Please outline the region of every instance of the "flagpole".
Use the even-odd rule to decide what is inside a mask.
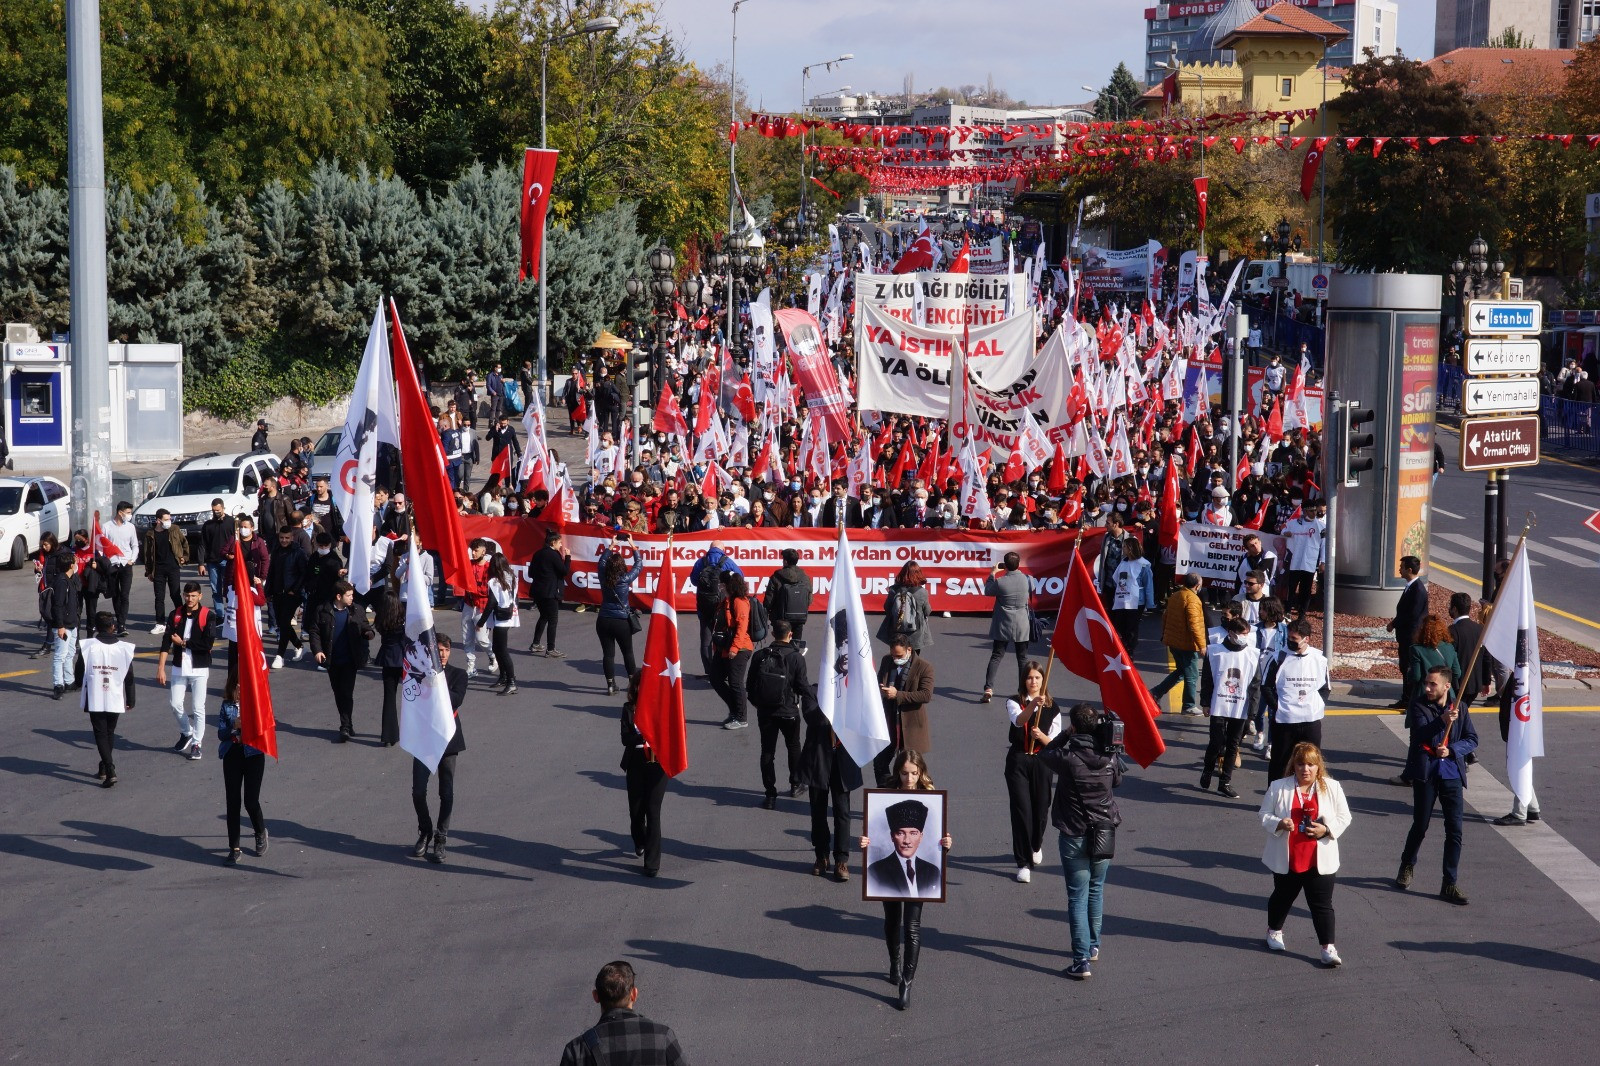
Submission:
[[[1526,513],[1525,524],[1517,542],[1516,548],[1511,558],[1512,567],[1514,567],[1518,555],[1524,551],[1527,537],[1531,529],[1536,526],[1536,515],[1531,511]],[[1462,674],[1464,684],[1470,678],[1483,649],[1483,642],[1481,638]],[[1500,600],[1506,592],[1506,583],[1502,582],[1500,588],[1496,590],[1495,598],[1483,620],[1483,625],[1487,625],[1489,616],[1498,608]],[[1457,705],[1465,705],[1464,693],[1457,692]]]

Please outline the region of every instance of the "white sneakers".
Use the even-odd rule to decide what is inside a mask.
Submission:
[[[304,645],[295,647],[292,657],[293,661],[297,662],[301,661],[305,653],[305,649]]]
[[[1283,933],[1281,930],[1269,930],[1266,941],[1266,946],[1270,951],[1281,952],[1286,950]]]
[[[1333,944],[1322,945],[1321,956],[1321,962],[1325,967],[1334,968],[1342,965],[1342,960]]]
[[[158,623],[151,628],[150,633],[157,636],[164,635],[166,628],[164,624],[160,624]]]
[[[274,670],[279,670],[283,668],[284,664],[284,660],[281,655],[277,655],[272,659],[271,668]]]
[[[1015,877],[1015,881],[1019,883],[1030,883],[1031,879],[1031,870],[1027,867],[1019,867],[1016,872]]]
[[[1035,866],[1043,864],[1043,854],[1042,850],[1036,850],[1032,852],[1032,861]]]

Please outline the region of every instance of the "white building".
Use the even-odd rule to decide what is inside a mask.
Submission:
[[[1509,28],[1517,29],[1537,49],[1569,49],[1593,39],[1600,26],[1600,4],[1593,0],[1436,0],[1435,56],[1460,48],[1480,48]]]

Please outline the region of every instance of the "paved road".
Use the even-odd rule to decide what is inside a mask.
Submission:
[[[1591,646],[1600,640],[1600,607],[1595,598],[1600,589],[1600,536],[1583,527],[1583,520],[1600,508],[1600,470],[1547,459],[1539,466],[1511,471],[1509,527],[1513,539],[1520,531],[1527,512],[1534,511],[1538,525],[1530,535],[1530,554],[1535,593],[1540,602],[1587,621],[1572,623],[1588,633]],[[1430,561],[1457,572],[1475,586],[1481,581],[1485,476],[1480,473],[1462,473],[1457,467],[1458,438],[1455,432],[1441,426],[1440,443],[1447,455],[1447,468],[1434,485]]]
[[[360,681],[357,744],[332,745],[334,718],[325,678],[302,664],[274,675],[283,758],[269,768],[263,800],[275,839],[268,857],[225,869],[218,762],[188,763],[169,752],[173,722],[142,658],[140,704],[124,725],[116,790],[92,787],[93,752],[83,714],[41,696],[47,678],[26,658],[34,633],[18,622],[0,624],[0,911],[7,993],[0,1001],[0,1044],[15,1062],[286,1062],[556,1061],[562,1043],[593,1020],[586,989],[599,963],[622,956],[640,968],[643,1011],[674,1024],[695,1063],[970,1062],[1073,1054],[1100,1061],[1367,1062],[1422,1055],[1431,1064],[1585,1059],[1600,1036],[1592,993],[1600,973],[1600,924],[1487,824],[1468,824],[1463,881],[1473,905],[1457,910],[1432,899],[1442,831],[1435,824],[1411,896],[1388,887],[1409,817],[1407,796],[1386,784],[1401,747],[1381,716],[1356,707],[1328,722],[1329,756],[1354,808],[1337,898],[1343,971],[1320,971],[1306,914],[1290,919],[1287,957],[1264,952],[1266,875],[1254,810],[1263,772],[1252,758],[1235,780],[1246,797],[1232,803],[1194,789],[1203,723],[1168,719],[1169,756],[1129,777],[1120,796],[1125,822],[1109,884],[1104,956],[1087,985],[1056,976],[1069,960],[1064,892],[1054,860],[1030,886],[1012,882],[1002,773],[1003,709],[973,702],[987,656],[979,619],[938,621],[932,771],[952,796],[950,902],[927,907],[923,962],[909,1015],[889,1006],[878,905],[861,902],[859,872],[848,886],[815,879],[801,802],[760,811],[756,732],[723,733],[714,699],[698,680],[689,688],[691,767],[668,791],[662,876],[644,881],[627,845],[614,701],[602,695],[590,614],[563,617],[564,664],[517,654],[522,693],[501,699],[478,686],[467,703],[450,864],[433,868],[403,855],[413,836],[407,756],[375,747],[378,679]],[[1539,782],[1550,824],[1592,860],[1600,857],[1600,814],[1593,803],[1594,716],[1553,713]],[[32,598],[24,575],[0,574],[0,618],[27,618]],[[1496,775],[1502,750],[1489,719],[1477,782]],[[1087,697],[1088,685],[1055,672],[1058,697]]]

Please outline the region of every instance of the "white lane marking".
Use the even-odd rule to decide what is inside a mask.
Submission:
[[[1600,922],[1600,867],[1551,827],[1547,821],[1520,826],[1492,827],[1526,859],[1595,919]],[[1511,810],[1514,797],[1509,789],[1486,770],[1483,762],[1479,761],[1470,772],[1470,784],[1463,791],[1467,806],[1488,820]],[[1400,715],[1386,715],[1379,719],[1404,743],[1410,743]]]
[[[1589,553],[1600,553],[1600,539],[1593,539],[1587,540],[1569,537],[1552,537],[1551,540],[1565,545],[1578,551]]]
[[[1450,518],[1460,520],[1464,520],[1465,516],[1457,514],[1436,505],[1432,508],[1433,513],[1443,515]]]
[[[1592,513],[1596,508],[1590,504],[1580,503],[1556,496],[1541,492],[1536,492],[1535,495],[1551,501],[1564,504],[1570,506]]]
[[[1429,560],[1436,560],[1448,564],[1459,566],[1474,565],[1481,562],[1481,558],[1476,560],[1434,545],[1429,544]]]
[[[1432,536],[1466,548],[1471,550],[1473,561],[1481,562],[1482,556],[1482,544],[1481,540],[1457,534],[1434,530]],[[1545,564],[1536,558],[1530,560],[1533,566],[1537,567]],[[1566,562],[1565,555],[1561,561]]]
[[[1600,565],[1586,557],[1580,557],[1574,558],[1570,551],[1558,550],[1537,542],[1530,537],[1526,542],[1529,550],[1535,554],[1549,558],[1561,564],[1581,569],[1600,569]],[[1586,551],[1594,551],[1592,547]]]

